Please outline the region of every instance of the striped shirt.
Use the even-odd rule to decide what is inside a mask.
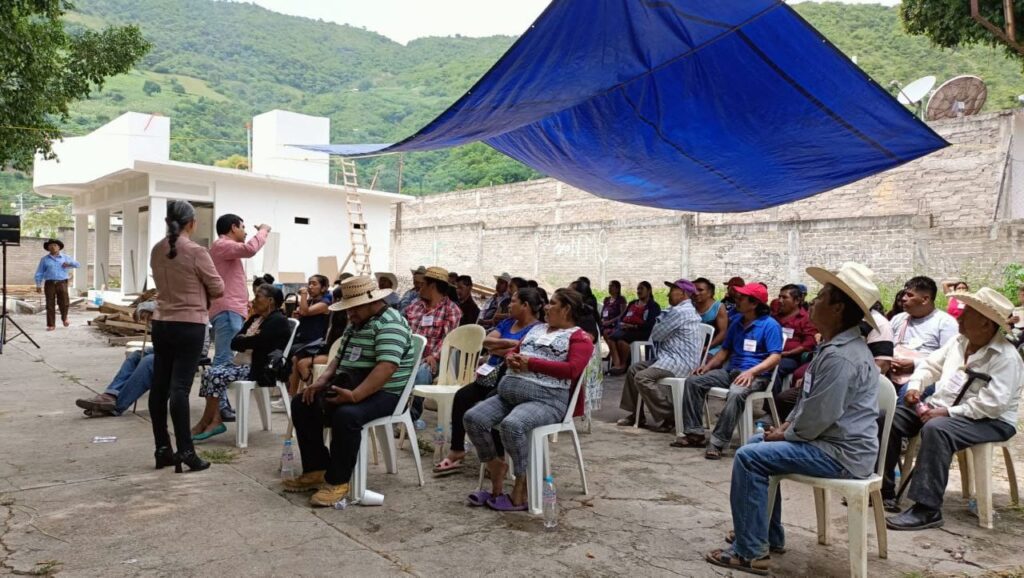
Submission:
[[[368,370],[380,363],[386,362],[395,364],[399,367],[383,387],[383,391],[400,395],[408,383],[413,370],[413,360],[412,334],[402,314],[396,309],[388,307],[379,314],[358,327],[352,324],[347,327],[342,337],[343,348],[339,348],[338,355],[339,362],[338,373],[343,369],[360,370]]]
[[[656,368],[672,372],[675,377],[687,377],[699,366],[703,343],[703,337],[699,330],[701,319],[689,299],[679,304],[663,311],[657,319],[651,333],[651,339],[656,345],[656,359],[652,366]]]

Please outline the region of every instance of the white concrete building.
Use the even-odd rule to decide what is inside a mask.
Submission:
[[[207,246],[216,236],[214,226],[217,216],[231,212],[244,218],[250,233],[260,223],[269,223],[273,230],[268,246],[246,264],[249,273],[301,273],[307,276],[318,272],[318,257],[336,256],[340,266],[351,251],[345,199],[351,188],[330,184],[328,155],[306,151],[289,145],[329,143],[330,120],[276,109],[253,118],[252,172],[170,160],[170,118],[129,112],[85,136],[66,139],[52,146],[59,159],[47,161],[37,157],[34,168],[34,190],[41,195],[71,197],[75,224],[75,259],[94,264],[96,288],[108,281],[109,219],[119,216],[123,219],[122,292],[140,292],[146,279],[150,249],[165,235],[166,202],[177,199],[190,201],[198,211],[196,241]],[[389,220],[392,203],[412,200],[409,196],[359,189],[371,252],[371,264],[374,271],[389,270],[391,237]],[[89,252],[87,248],[90,215],[96,230],[96,242]],[[75,275],[74,288],[86,290],[86,275]]]

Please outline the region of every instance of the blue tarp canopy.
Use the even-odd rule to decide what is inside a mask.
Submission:
[[[714,212],[752,211],[802,199],[883,171],[942,148],[948,144],[869,78],[784,2],[768,0],[554,0],[524,35],[463,97],[421,130],[398,144],[306,146],[302,148],[346,156],[432,150],[481,141],[538,171],[599,196],[628,203],[669,209]]]

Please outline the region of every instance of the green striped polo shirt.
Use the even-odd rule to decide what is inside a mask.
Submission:
[[[341,339],[345,347],[338,352],[339,362],[339,373],[342,368],[368,370],[382,362],[395,363],[399,367],[383,387],[384,391],[400,395],[408,382],[413,370],[413,352],[411,331],[404,317],[396,309],[388,307],[377,316],[367,321],[359,328],[350,323]]]

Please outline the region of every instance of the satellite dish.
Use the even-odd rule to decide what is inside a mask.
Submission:
[[[936,76],[926,76],[916,80],[901,88],[897,96],[897,100],[902,104],[907,105],[915,104],[922,100],[934,86],[936,82]]]
[[[987,89],[981,78],[971,75],[963,75],[952,78],[941,85],[931,97],[926,110],[925,119],[931,121],[968,116],[979,113],[987,100]]]

